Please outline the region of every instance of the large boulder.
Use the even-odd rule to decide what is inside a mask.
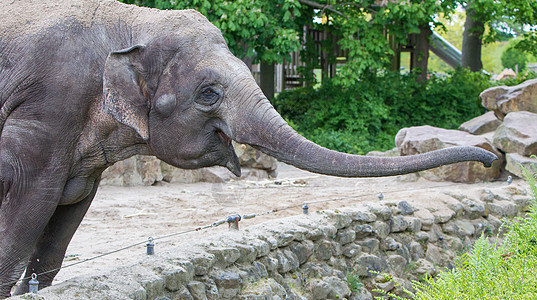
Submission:
[[[522,166],[528,170],[533,170],[531,166],[537,166],[537,159],[523,156],[519,154],[515,153],[508,153],[505,155],[506,159],[506,164],[505,169],[511,173],[519,177],[524,178],[524,174],[522,170]]]
[[[504,121],[495,132],[493,140],[494,145],[505,153],[516,153],[525,156],[537,155],[537,114],[529,112],[511,112],[505,116]]]
[[[511,112],[522,111],[527,111],[537,113],[537,79],[530,79],[519,85],[510,87],[506,86],[493,87],[486,90],[480,94],[480,98],[484,107],[490,110],[493,110],[496,115],[499,119],[503,120],[504,116]]]
[[[235,151],[239,159],[242,168],[243,167],[257,169],[266,171],[268,176],[272,177],[276,177],[277,161],[276,159],[248,145],[240,144],[233,142]]]
[[[494,162],[491,168],[486,168],[479,162],[464,162],[443,166],[418,173],[423,177],[429,180],[436,181],[446,181],[470,183],[484,181],[488,181],[499,177],[503,160],[502,154],[490,143],[484,137],[457,130],[449,130],[426,125],[401,129],[396,136],[395,141],[401,155],[413,155],[454,146],[471,146],[480,147],[494,153],[500,158],[499,161]]]
[[[459,126],[459,130],[465,131],[475,135],[479,135],[487,133],[492,132],[497,129],[501,122],[495,115],[493,111],[489,111],[489,112],[465,122]]]

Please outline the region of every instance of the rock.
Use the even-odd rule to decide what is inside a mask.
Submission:
[[[524,174],[522,170],[521,165],[526,169],[531,170],[531,165],[537,165],[537,159],[530,157],[526,157],[516,153],[506,153],[506,164],[505,169],[515,175],[519,177],[524,178]]]
[[[416,261],[424,257],[424,252],[423,248],[420,243],[416,242],[417,241],[412,241],[410,245],[410,254],[413,261]]]
[[[423,231],[416,233],[415,238],[417,242],[422,243],[427,243],[430,237],[429,238],[429,234]]]
[[[233,145],[238,158],[241,165],[241,167],[246,167],[258,169],[265,170],[270,177],[276,177],[277,163],[276,159],[248,145],[240,144],[233,142]]]
[[[372,223],[372,222],[376,221],[377,217],[376,215],[370,212],[362,211],[354,211],[349,213],[350,215],[352,220],[358,222]]]
[[[385,239],[388,235],[390,232],[390,226],[385,222],[380,221],[376,221],[373,225],[373,231],[377,236],[377,237],[381,239]]]
[[[293,253],[297,256],[299,264],[302,264],[306,262],[311,256],[313,254],[314,246],[313,242],[308,240],[306,240],[299,243],[295,242],[290,245],[289,248]]]
[[[524,111],[519,112],[513,112],[506,115],[504,121],[495,132],[493,140],[494,145],[506,153],[516,153],[525,156],[537,155],[537,131],[533,130],[537,127],[537,114]]]
[[[398,202],[397,206],[400,210],[402,215],[408,215],[414,213],[415,209],[406,201],[403,200],[403,201]]]
[[[366,204],[369,208],[371,212],[372,213],[376,215],[379,220],[384,221],[390,220],[392,216],[392,212],[390,208],[386,206],[381,204],[368,202]]]
[[[287,249],[286,250],[280,251],[276,254],[276,257],[278,261],[278,272],[281,274],[297,270],[299,267],[299,260],[296,254],[291,251]]]
[[[507,201],[495,201],[491,203],[487,203],[487,207],[489,212],[490,213],[500,217],[513,217],[517,215],[518,211],[517,206],[513,202]]]
[[[474,118],[460,125],[458,129],[470,133],[474,135],[479,135],[495,131],[501,122],[495,115],[493,111],[490,111],[482,115]]]
[[[425,259],[437,265],[442,265],[444,260],[443,256],[441,252],[442,250],[438,247],[433,244],[428,244],[426,253],[425,254]]]
[[[226,267],[232,264],[238,260],[240,256],[240,252],[238,249],[231,247],[217,247],[209,249],[206,251],[214,255],[215,259],[215,265],[217,266]]]
[[[379,249],[380,241],[374,238],[369,238],[362,241],[359,241],[358,244],[363,248],[361,249],[365,252],[372,253],[377,253]]]
[[[497,117],[502,120],[504,116],[511,112],[526,111],[537,113],[537,79],[530,79],[516,86],[501,86],[489,88],[480,94],[480,98],[483,106],[489,110],[493,110]]]
[[[365,224],[367,225],[359,225],[355,226],[355,238],[359,239],[370,235],[372,232],[373,234],[373,228],[371,225]]]
[[[337,234],[336,239],[341,245],[345,245],[354,241],[356,237],[356,232],[351,228],[347,228],[343,230],[342,230]]]
[[[102,174],[101,184],[104,185],[127,186],[133,186],[142,185],[149,186],[162,179],[162,174],[160,168],[160,160],[153,156],[147,156],[137,155],[121,161],[117,162],[105,170]]]
[[[422,223],[419,218],[413,217],[405,217],[405,219],[408,224],[407,231],[413,232],[417,232],[421,231],[422,227]]]
[[[205,291],[205,286],[206,285],[201,282],[195,281],[191,281],[187,286],[188,289],[194,300],[206,300],[207,298]]]
[[[494,162],[491,168],[486,168],[479,162],[462,162],[443,166],[429,170],[419,172],[420,176],[433,181],[446,181],[470,183],[484,181],[488,181],[496,178],[500,175],[501,167],[503,160],[501,153],[484,138],[480,136],[476,136],[466,132],[455,130],[450,130],[432,127],[428,125],[401,129],[396,136],[396,145],[400,150],[402,155],[412,155],[455,146],[471,146],[480,147],[496,154],[500,159]]]
[[[331,289],[328,295],[327,295],[329,299],[342,299],[351,295],[351,291],[348,284],[343,280],[337,277],[333,276],[325,278],[323,280],[328,283],[331,288]]]
[[[348,299],[353,300],[373,300],[373,298],[370,292],[364,287],[363,286],[359,292],[353,292],[350,298]]]
[[[487,216],[487,212],[485,207],[484,204],[477,201],[474,201],[466,198],[461,201],[462,206],[463,204],[464,213],[463,213],[467,218],[472,219],[476,219],[481,217],[485,217]]]
[[[474,234],[475,230],[475,228],[473,224],[467,221],[463,220],[457,220],[454,222],[457,227],[457,233],[460,237],[471,236]]]
[[[206,253],[204,254],[200,254],[195,256],[191,258],[191,262],[193,263],[194,267],[194,274],[198,276],[204,275],[208,274],[212,267],[214,266],[215,262],[215,255]]]
[[[225,299],[230,299],[236,296],[240,292],[240,288],[242,283],[242,281],[238,273],[226,271],[213,275],[212,278],[218,287],[218,291],[221,297]]]
[[[342,251],[344,256],[348,258],[352,258],[357,256],[361,253],[362,249],[362,247],[361,246],[354,243],[351,243],[344,246],[343,245]]]
[[[407,264],[407,260],[403,257],[399,255],[389,255],[387,259],[388,264],[391,271],[397,276],[402,276],[405,270]]]
[[[363,254],[363,255],[359,257],[356,266],[357,272],[359,276],[366,277],[371,277],[377,276],[369,271],[379,272],[386,271],[388,268],[387,262],[384,260],[374,255],[367,254]]]
[[[422,230],[429,231],[434,223],[435,219],[434,215],[428,210],[426,209],[420,209],[414,213],[414,216],[418,218],[421,222],[422,224]]]
[[[401,216],[396,216],[391,219],[390,224],[391,232],[400,232],[405,231],[408,227],[409,225],[405,217]]]
[[[401,245],[400,243],[396,242],[393,238],[389,237],[385,239],[382,244],[382,250],[394,251],[398,249]]]
[[[331,242],[329,241],[324,240],[320,241],[314,252],[317,259],[322,260],[327,260],[331,258],[332,256],[332,252],[333,246]]]
[[[434,218],[434,223],[439,224],[445,223],[452,219],[455,215],[455,213],[453,210],[446,208],[442,208],[431,212],[433,213]]]

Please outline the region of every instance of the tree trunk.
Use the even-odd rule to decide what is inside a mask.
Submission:
[[[413,71],[419,73],[417,80],[419,81],[423,81],[427,79],[428,64],[429,52],[429,39],[432,34],[431,28],[427,25],[421,25],[420,28],[420,33],[416,35],[416,42],[413,54],[411,58],[412,60],[411,64]]]
[[[462,50],[462,67],[465,68],[469,67],[472,72],[476,72],[480,71],[483,67],[481,59],[481,55],[482,39],[484,31],[484,23],[477,18],[474,9],[467,10],[467,15],[464,27]]]

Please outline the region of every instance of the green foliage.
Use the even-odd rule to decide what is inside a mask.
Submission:
[[[504,68],[509,68],[515,70],[516,66],[518,66],[518,70],[523,71],[526,67],[526,63],[527,65],[528,58],[527,54],[523,51],[515,47],[509,47],[502,53],[501,60],[502,64]]]
[[[369,75],[349,86],[343,86],[333,81],[326,81],[318,88],[307,87],[284,91],[273,101],[274,106],[287,120],[291,120],[294,128],[309,139],[328,148],[348,153],[363,154],[373,150],[387,150],[394,147],[394,138],[399,129],[410,126],[429,125],[451,129],[456,128],[463,122],[481,114],[483,111],[478,98],[479,93],[491,85],[485,75],[459,70],[444,78],[434,77],[423,83],[416,82],[414,74],[401,75],[394,72],[385,72]]]
[[[359,276],[356,272],[352,272],[348,270],[347,271],[344,280],[348,285],[350,290],[354,293],[360,293],[363,287],[363,283],[360,282]]]
[[[508,230],[502,245],[497,242],[492,243],[482,235],[476,242],[471,252],[463,255],[457,260],[453,269],[442,272],[435,278],[429,278],[424,282],[413,282],[414,292],[404,290],[411,299],[437,299],[441,300],[464,299],[476,300],[481,299],[537,299],[537,183],[535,179],[537,169],[534,165],[531,171],[524,168],[525,177],[531,188],[533,198],[530,212],[527,218],[519,218],[504,225]]]

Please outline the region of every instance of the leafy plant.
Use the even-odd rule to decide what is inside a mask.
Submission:
[[[359,275],[354,272],[347,270],[344,280],[348,285],[350,289],[353,293],[360,293],[362,288],[363,288],[363,283],[361,283],[359,279]]]

